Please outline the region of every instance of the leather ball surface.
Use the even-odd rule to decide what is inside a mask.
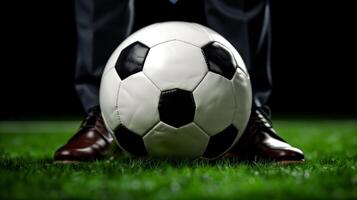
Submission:
[[[100,104],[103,118],[108,129],[120,147],[128,153],[138,156],[152,156],[202,158],[214,159],[220,157],[226,152],[237,142],[244,131],[250,116],[252,98],[252,94],[249,76],[241,56],[229,42],[216,32],[199,24],[184,22],[164,22],[148,26],[134,33],[121,43],[112,54],[107,63],[102,76],[100,91]]]

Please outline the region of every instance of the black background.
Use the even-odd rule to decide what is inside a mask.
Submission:
[[[272,66],[274,85],[273,96],[270,102],[274,112],[285,115],[321,115],[330,117],[343,116],[357,117],[356,94],[356,40],[356,17],[353,4],[349,5],[345,2],[309,1],[273,1],[272,6],[273,49],[272,58]],[[74,0],[53,0],[49,1],[15,1],[1,6],[1,96],[0,120],[56,118],[77,117],[84,113],[73,87],[74,68],[76,53],[76,36],[74,12]],[[176,6],[172,6],[167,0],[159,1],[137,1],[136,15],[134,28],[137,29],[145,25],[158,21],[174,20],[197,21],[204,21],[203,11],[199,1],[180,0]],[[160,2],[160,7],[148,2]]]

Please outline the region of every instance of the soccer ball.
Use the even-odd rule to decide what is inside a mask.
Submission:
[[[103,72],[100,89],[100,104],[103,118],[107,128],[121,148],[132,155],[139,156],[147,155],[152,156],[202,158],[214,159],[219,157],[229,150],[238,140],[244,131],[250,115],[252,96],[250,81],[245,65],[240,55],[230,43],[217,33],[210,29],[199,24],[184,22],[165,22],[148,26],[134,33],[119,45],[109,59]]]

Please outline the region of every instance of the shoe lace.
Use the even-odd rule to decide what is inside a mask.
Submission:
[[[280,137],[274,129],[273,126],[271,119],[271,112],[269,107],[265,106],[263,107],[257,108],[252,115],[252,120],[251,118],[253,125],[250,127],[253,129],[259,130],[264,130],[270,133],[269,135],[274,138],[279,140],[282,141],[287,142],[282,138]]]
[[[271,111],[269,107],[265,106],[261,107],[260,107],[254,110],[252,114],[252,122],[254,123],[255,127],[259,127],[272,128],[271,113]]]
[[[95,125],[97,120],[100,120],[100,110],[98,106],[91,108],[88,113],[88,114],[81,124],[80,127],[80,129],[87,128],[91,128],[95,127]]]

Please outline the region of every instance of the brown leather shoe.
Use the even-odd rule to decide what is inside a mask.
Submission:
[[[54,157],[54,163],[74,163],[82,161],[89,161],[101,159],[105,157],[110,151],[113,139],[105,127],[104,122],[101,116],[100,112],[99,107],[95,107],[90,110],[88,116],[84,120],[81,125],[78,131],[65,145],[61,147],[55,152]]]
[[[237,157],[241,159],[250,161],[265,160],[275,161],[283,164],[304,162],[304,156],[303,152],[299,149],[288,144],[285,140],[278,136],[276,132],[273,128],[270,119],[270,112],[269,108],[265,107],[264,108],[256,109],[252,112],[247,128],[241,139],[238,142],[226,156],[229,157]]]

